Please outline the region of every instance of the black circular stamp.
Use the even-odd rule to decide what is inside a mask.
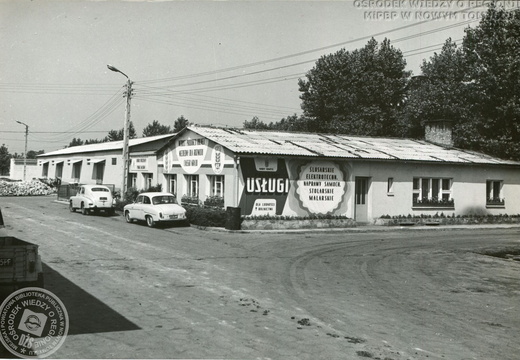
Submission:
[[[60,299],[50,291],[40,288],[23,288],[9,295],[0,306],[0,341],[12,354],[24,358],[44,358],[54,353],[64,342],[68,332],[69,322],[67,311]]]

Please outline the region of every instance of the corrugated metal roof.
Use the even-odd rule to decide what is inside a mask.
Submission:
[[[221,145],[238,154],[258,154],[263,155],[323,157],[354,159],[400,160],[405,161],[420,161],[444,163],[481,164],[515,165],[520,166],[520,162],[499,159],[485,154],[453,148],[444,147],[420,140],[393,138],[385,138],[342,135],[328,135],[312,133],[300,133],[213,128],[209,127],[189,127],[188,129]]]
[[[119,150],[123,150],[123,141],[111,141],[113,142],[108,142],[92,144],[77,146],[70,147],[47,153],[39,155],[37,156],[42,157],[73,154],[102,151]],[[165,134],[167,135],[162,135],[133,139],[129,139],[129,147],[138,145],[166,138],[175,136],[175,134]]]

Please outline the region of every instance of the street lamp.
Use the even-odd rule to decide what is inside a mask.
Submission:
[[[133,83],[130,79],[126,74],[115,67],[111,65],[107,65],[107,68],[112,71],[120,73],[127,78],[126,103],[126,110],[123,131],[123,151],[122,155],[123,161],[123,176],[121,190],[121,198],[123,198],[127,190],[128,175],[129,161],[129,135],[130,113],[130,103],[132,92],[132,85]]]
[[[24,163],[24,169],[23,180],[26,181],[26,168],[27,158],[28,132],[29,126],[26,124],[22,122],[18,121],[15,121],[18,123],[25,126],[25,144]]]

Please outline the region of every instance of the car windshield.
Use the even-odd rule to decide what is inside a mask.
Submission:
[[[92,188],[91,191],[96,192],[109,192],[110,190],[106,188],[96,187],[97,188]]]
[[[175,202],[175,196],[163,195],[161,196],[157,196],[153,197],[152,201],[154,205],[165,204],[174,204]]]

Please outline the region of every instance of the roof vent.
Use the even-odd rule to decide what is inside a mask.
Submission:
[[[432,143],[448,147],[453,147],[452,124],[452,120],[430,120],[425,125],[425,140]]]

